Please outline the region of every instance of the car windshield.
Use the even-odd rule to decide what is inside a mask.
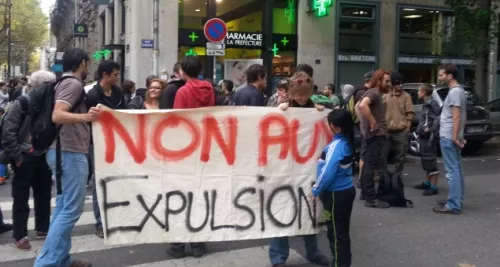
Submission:
[[[472,87],[464,87],[467,99],[467,105],[470,106],[482,106],[484,105],[484,101],[482,101],[480,97],[475,93]],[[437,91],[439,95],[443,102],[445,100],[449,92],[449,88],[444,88],[437,90]]]

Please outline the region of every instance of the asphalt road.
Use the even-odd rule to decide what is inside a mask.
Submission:
[[[406,163],[404,179],[407,197],[415,203],[415,208],[391,208],[383,210],[365,208],[359,200],[355,200],[351,230],[353,257],[353,267],[399,266],[410,267],[447,267],[457,266],[496,267],[500,266],[500,233],[498,229],[500,218],[500,178],[498,174],[500,170],[500,150],[496,148],[486,149],[477,155],[464,158],[464,166],[466,181],[465,209],[461,215],[440,215],[432,213],[431,209],[437,200],[447,197],[447,188],[445,179],[440,179],[440,196],[422,197],[420,192],[411,188],[413,184],[419,183],[423,173],[420,168],[418,159],[410,157]],[[207,246],[211,254],[201,259],[190,258],[178,260],[173,260],[165,253],[166,245],[160,244],[110,248],[103,245],[100,239],[93,235],[93,225],[78,225],[74,232],[73,248],[76,252],[76,257],[92,260],[94,267],[161,266],[270,266],[267,255],[268,240],[211,243]],[[25,267],[32,266],[36,251],[36,245],[42,243],[34,243],[35,250],[30,252],[20,251],[14,248],[9,234],[0,235],[0,267]],[[291,254],[288,262],[290,266],[313,267],[301,255],[305,255],[302,240],[298,238],[291,238]],[[10,201],[10,185],[0,186],[0,202]],[[320,249],[330,257],[328,242],[323,232],[320,237]],[[92,212],[91,204],[86,204],[85,211]],[[10,218],[11,212],[7,211],[5,217]]]

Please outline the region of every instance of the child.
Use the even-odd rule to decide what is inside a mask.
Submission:
[[[315,104],[310,98],[314,91],[314,87],[312,79],[309,75],[304,72],[298,72],[291,78],[290,85],[288,89],[288,101],[280,104],[279,108],[284,111],[289,107],[300,108],[315,108],[320,111],[323,111],[324,107]],[[288,237],[276,237],[271,239],[269,251],[270,260],[273,267],[284,267],[286,259],[288,258],[289,248]],[[312,263],[322,266],[328,266],[330,263],[326,257],[321,254],[317,247],[317,235],[307,235],[303,236],[306,249],[306,258]]]
[[[354,157],[352,145],[349,138],[354,128],[354,123],[351,115],[348,111],[338,109],[331,111],[328,115],[329,126],[334,134],[334,140],[326,146],[322,154],[318,164],[318,178],[312,189],[312,193],[313,199],[320,198],[323,204],[328,237],[333,256],[332,266],[345,267],[350,267],[352,259],[350,239],[350,220],[354,202],[356,191],[354,187],[352,166]]]
[[[269,99],[267,103],[267,106],[272,107],[276,107],[280,104],[285,102],[288,101],[288,95],[287,93],[290,85],[290,81],[286,78],[279,81],[278,80],[277,86],[276,93],[272,95]]]
[[[423,169],[426,173],[426,180],[420,184],[413,187],[416,189],[420,189],[424,190],[422,195],[427,196],[437,195],[438,193],[437,183],[439,172],[436,156],[437,150],[437,140],[439,128],[439,118],[441,111],[439,104],[432,98],[433,90],[432,86],[428,84],[421,84],[419,87],[418,95],[420,99],[424,101],[423,109],[422,110],[416,132],[419,139],[421,155],[421,164]]]

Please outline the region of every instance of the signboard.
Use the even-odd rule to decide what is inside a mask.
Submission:
[[[86,24],[74,24],[73,32],[73,36],[76,37],[80,37],[84,38],[88,37],[88,29]]]
[[[276,108],[243,107],[153,111],[143,110],[112,111],[102,106],[103,110],[98,121],[93,123],[92,128],[95,152],[97,194],[103,222],[106,244],[121,244],[223,241],[253,239],[314,234],[319,232],[323,214],[320,203],[309,198],[312,183],[316,180],[317,160],[332,136],[325,120],[327,112],[320,112],[314,109],[289,109],[285,113]]]
[[[225,54],[225,50],[216,50],[206,49],[206,51],[205,51],[207,56],[224,56]]]
[[[141,48],[154,48],[154,40],[148,39],[142,39],[141,42]]]
[[[212,18],[205,23],[204,28],[204,34],[207,39],[211,42],[220,42],[224,40],[225,39],[228,32],[227,27],[224,21],[218,18]]]
[[[223,43],[218,42],[218,43],[217,43],[210,42],[206,43],[206,55],[209,56],[224,56],[225,54],[225,44]]]
[[[373,63],[376,61],[376,57],[375,56],[367,55],[355,55],[343,54],[339,54],[338,57],[338,61],[341,62],[364,62]]]
[[[412,57],[400,56],[402,57],[398,57],[398,63],[417,64],[432,64],[436,65],[443,64],[466,65],[473,65],[474,61],[470,59],[453,58],[449,58],[427,57]]]
[[[232,80],[233,84],[233,93],[247,86],[246,71],[250,66],[254,64],[258,64],[263,65],[263,59],[224,59],[224,79]]]
[[[227,35],[226,43],[229,47],[229,45],[234,45],[247,47],[252,48],[259,48],[263,46],[263,34],[261,33],[247,33],[233,32],[229,32]]]
[[[51,67],[52,72],[58,73],[59,72],[63,72],[63,68],[62,64],[53,64]]]

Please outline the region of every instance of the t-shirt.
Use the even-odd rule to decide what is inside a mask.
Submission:
[[[78,123],[76,124],[64,124],[61,129],[60,133],[61,147],[62,151],[72,152],[88,154],[90,141],[90,130],[87,123]],[[68,104],[72,109],[76,104],[76,107],[73,113],[80,114],[86,114],[88,111],[85,101],[79,101],[82,100],[81,96],[83,92],[83,83],[78,79],[66,79],[55,86],[55,102],[62,102]],[[55,140],[51,147],[51,148],[56,149],[56,142]]]
[[[451,88],[444,102],[440,118],[440,136],[445,138],[452,139],[453,137],[453,122],[452,107],[454,106],[460,108],[460,115],[461,117],[459,133],[459,138],[463,138],[466,119],[467,98],[466,97],[465,90],[460,86],[458,85]]]
[[[363,115],[358,115],[360,122],[360,128],[362,136],[366,140],[371,138],[375,136],[387,136],[387,125],[385,115],[386,111],[384,101],[382,95],[377,88],[373,88],[366,91],[366,92],[360,101],[366,97],[368,97],[371,102],[370,106],[370,110],[372,114],[377,122],[378,127],[376,131],[372,132],[370,128],[370,123]]]

